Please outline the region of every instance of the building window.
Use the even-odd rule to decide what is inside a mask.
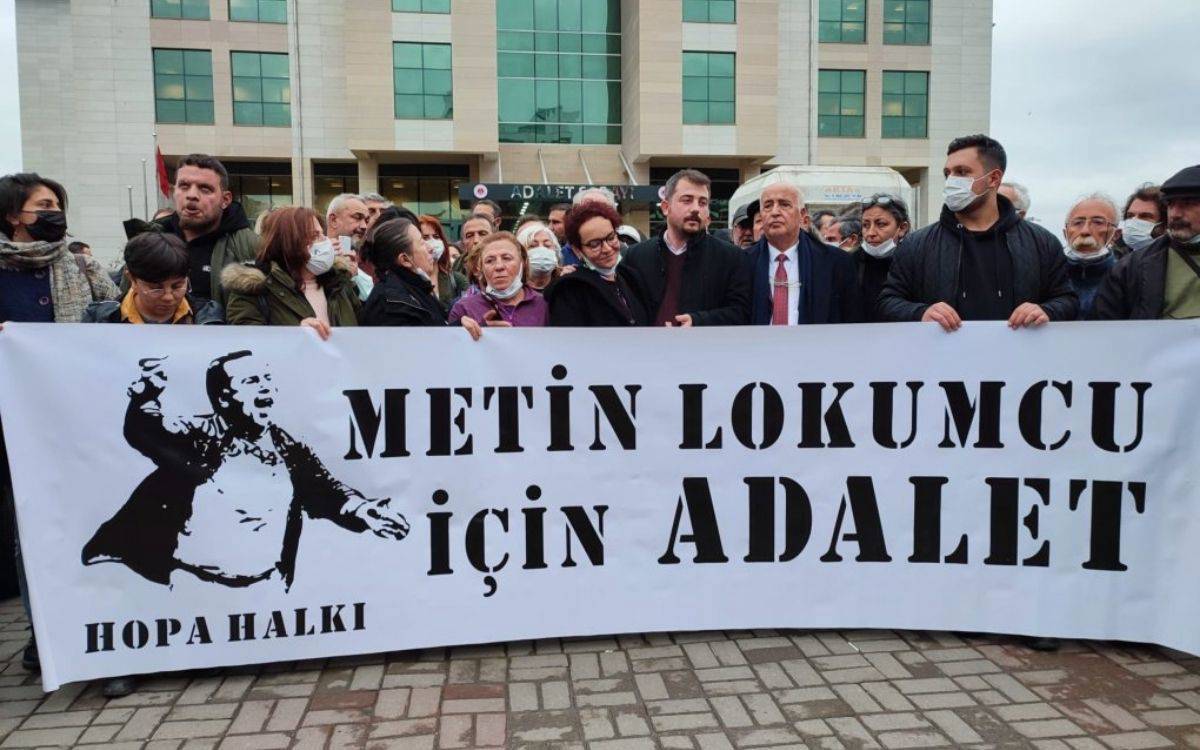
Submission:
[[[229,17],[231,21],[242,21],[272,23],[287,23],[286,0],[229,0]]]
[[[683,124],[733,124],[735,120],[735,54],[723,52],[694,52],[684,51],[683,56]]]
[[[820,0],[819,9],[819,41],[831,43],[866,43],[866,0]]]
[[[229,184],[235,200],[240,202],[251,223],[263,212],[276,208],[291,205],[293,201],[292,190],[291,166],[289,162],[264,162],[260,163],[224,161],[229,174]]]
[[[452,77],[452,45],[399,42],[393,44],[395,119],[453,119]]]
[[[211,51],[205,50],[153,49],[153,57],[156,115],[156,123],[173,123],[214,124],[212,67]]]
[[[392,0],[392,12],[411,12],[447,14],[451,12],[450,5],[450,0]]]
[[[683,21],[688,22],[713,23],[736,23],[736,5],[735,0],[683,0]]]
[[[290,92],[288,55],[283,53],[231,52],[233,95],[233,120],[235,125],[290,127]]]
[[[898,71],[883,71],[882,130],[882,138],[927,138],[929,72]]]
[[[337,196],[344,193],[359,193],[358,166],[356,162],[317,162],[312,162],[314,189],[314,207],[318,214],[324,216],[329,203]]]
[[[928,45],[930,41],[930,0],[884,0],[884,21],[883,42],[887,44]]]
[[[864,137],[864,106],[865,70],[820,70],[818,85],[818,135],[824,137]]]
[[[390,201],[408,208],[418,215],[431,215],[438,218],[451,237],[456,237],[463,213],[459,205],[458,196],[460,185],[469,179],[469,168],[465,165],[443,164],[380,164],[379,169],[379,192]]]
[[[497,0],[499,95],[499,138],[501,142],[596,144],[621,144],[621,71],[620,0]]]
[[[208,0],[151,0],[151,16],[157,18],[188,19],[206,20],[210,18],[209,4]]]

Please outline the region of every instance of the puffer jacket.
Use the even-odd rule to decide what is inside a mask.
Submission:
[[[940,301],[955,306],[962,287],[961,271],[966,232],[952,212],[944,207],[939,221],[912,234],[897,248],[888,277],[876,305],[876,319],[884,321],[920,321],[927,308]],[[1078,318],[1079,305],[1077,296],[1068,283],[1065,258],[1059,241],[1047,230],[1020,218],[1012,204],[1004,196],[997,196],[1000,217],[996,227],[1002,247],[1009,253],[1012,262],[1013,308],[1029,302],[1041,305],[1051,321],[1069,321]]]
[[[191,316],[180,319],[179,324],[209,325],[224,324],[224,315],[220,305],[211,300],[199,300],[188,294],[187,300],[193,312]],[[111,300],[90,304],[83,316],[82,323],[124,323],[128,322],[121,313],[122,300]]]
[[[226,321],[232,325],[298,326],[304,319],[316,317],[316,313],[292,278],[283,268],[272,262],[265,271],[257,266],[228,265],[221,275],[221,283],[227,300]],[[334,268],[318,278],[327,298],[331,326],[356,326],[361,305],[348,263],[344,258],[335,260]]]

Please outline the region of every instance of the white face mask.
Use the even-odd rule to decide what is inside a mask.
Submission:
[[[864,240],[862,243],[862,247],[865,252],[872,257],[881,259],[889,257],[893,254],[896,247],[896,243],[894,239],[890,239],[878,245],[874,245]]]
[[[1118,225],[1122,232],[1122,238],[1125,244],[1132,250],[1139,250],[1151,244],[1154,240],[1151,234],[1158,224],[1146,220],[1135,218],[1127,218]]]
[[[622,259],[622,257],[618,254],[612,267],[607,269],[601,268],[597,266],[589,260],[585,258],[582,258],[587,268],[591,269],[606,279],[610,279],[614,277]]]
[[[309,249],[310,257],[306,264],[306,268],[317,277],[332,269],[335,257],[335,253],[332,241],[327,238],[312,244]]]
[[[528,249],[528,256],[531,271],[541,274],[552,273],[558,266],[558,258],[557,254],[553,249],[542,246],[536,246]]]
[[[519,267],[512,282],[508,288],[501,290],[494,289],[489,283],[485,289],[485,294],[495,299],[502,300],[506,300],[510,299],[520,292],[523,287],[523,268]]]
[[[1105,259],[1110,253],[1110,249],[1107,245],[1094,252],[1086,253],[1082,253],[1069,245],[1065,245],[1063,249],[1064,254],[1068,259],[1079,263],[1086,264],[1096,263]]]
[[[963,176],[951,176],[946,179],[944,189],[944,204],[953,212],[958,213],[968,208],[982,196],[973,192],[973,187],[976,182],[984,177],[974,179]]]
[[[425,243],[432,257],[435,264],[439,262],[445,251],[445,245],[440,238],[433,237],[425,241]]]

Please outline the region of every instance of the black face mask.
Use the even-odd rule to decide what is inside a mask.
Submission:
[[[64,212],[56,210],[40,210],[35,212],[38,218],[33,224],[26,226],[26,230],[35,241],[57,242],[63,239],[67,230],[67,220]]]

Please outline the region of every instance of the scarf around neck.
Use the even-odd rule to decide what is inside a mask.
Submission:
[[[91,286],[88,279],[68,249],[66,240],[55,242],[36,241],[24,243],[0,238],[0,269],[27,272],[49,267],[51,271],[51,293],[55,322],[79,322],[87,305],[93,301]]]

